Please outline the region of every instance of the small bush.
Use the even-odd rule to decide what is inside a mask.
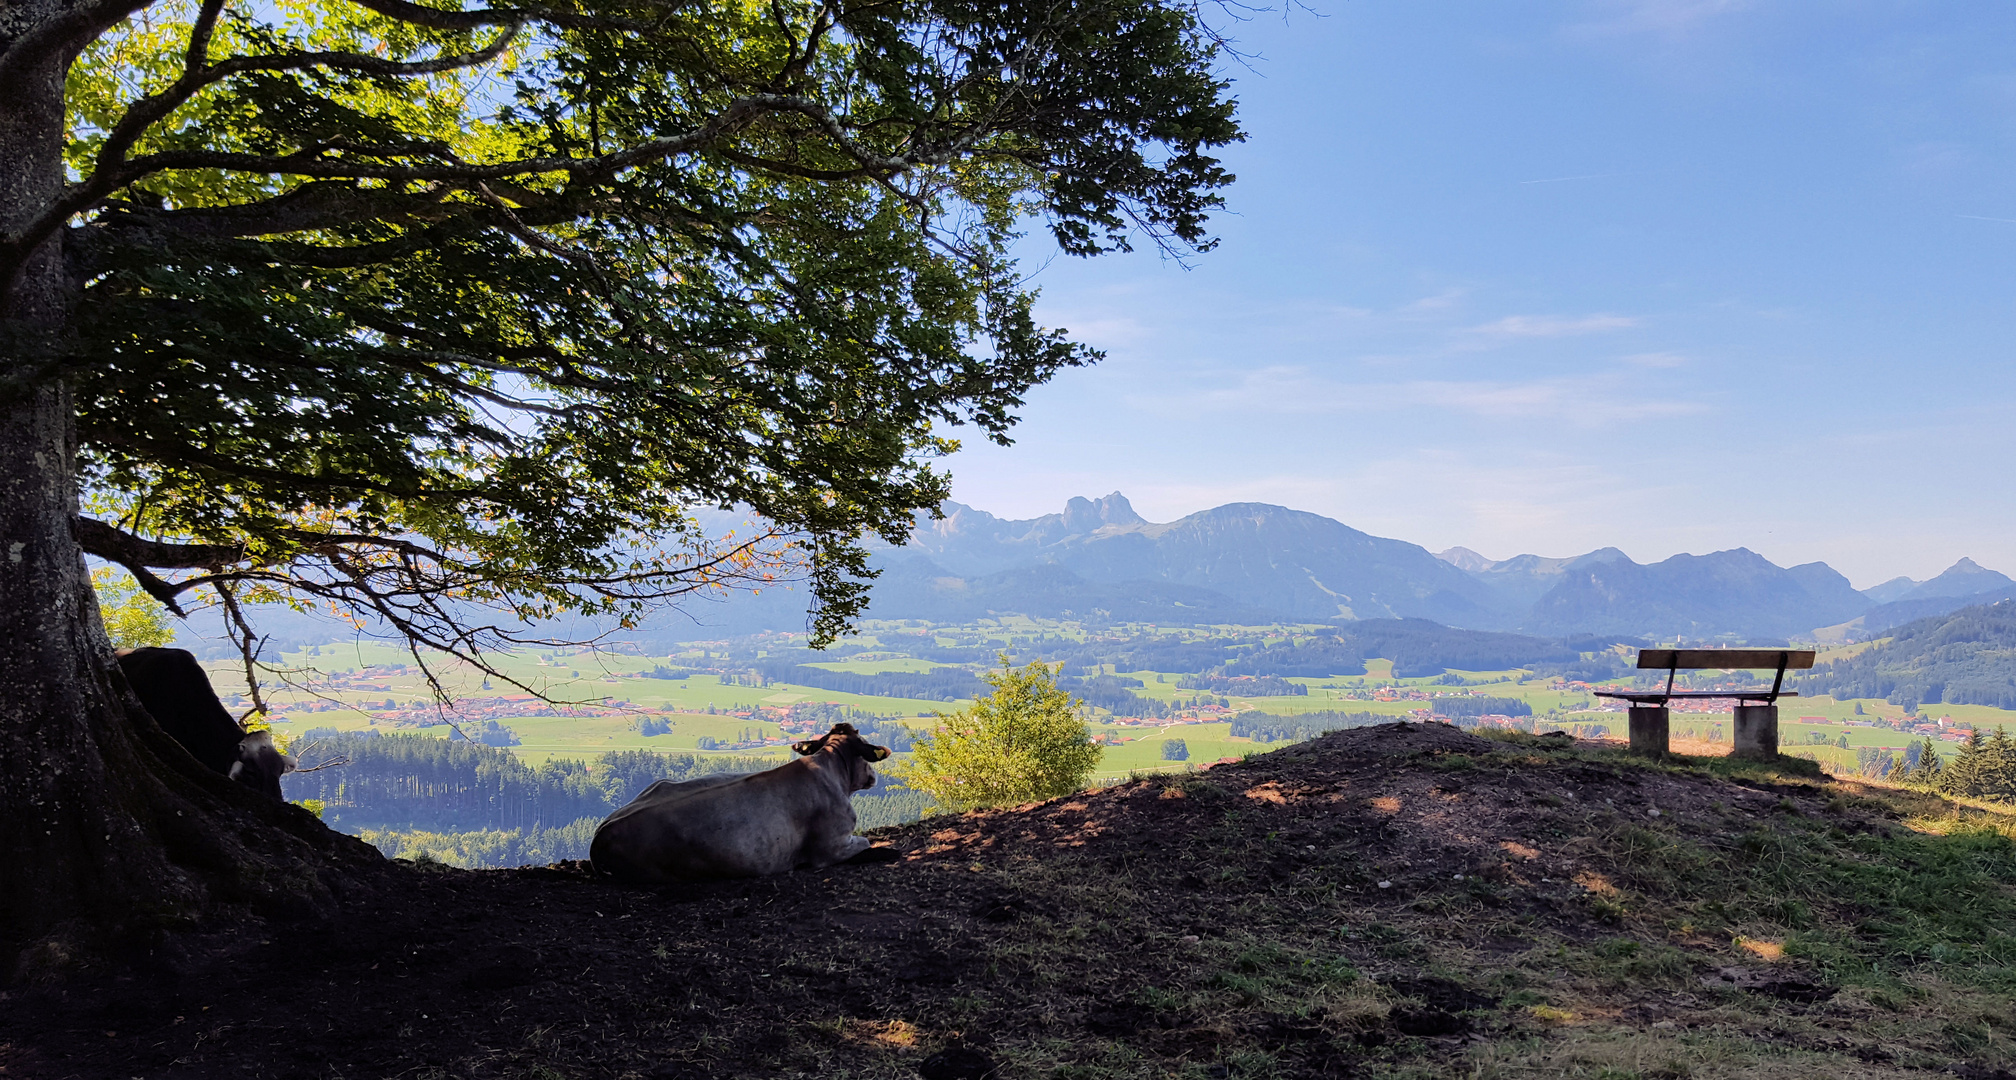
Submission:
[[[934,798],[940,804],[960,810],[1033,801],[1074,793],[1086,786],[1103,750],[1091,740],[1069,693],[1059,688],[1050,668],[1038,660],[1019,670],[1005,665],[1003,669],[985,677],[994,690],[964,710],[943,717],[940,728],[916,744],[912,762],[887,770],[899,781]]]

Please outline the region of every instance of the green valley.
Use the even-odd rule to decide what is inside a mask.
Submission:
[[[754,768],[786,759],[789,744],[848,718],[903,756],[939,713],[960,708],[1004,653],[1017,664],[1040,658],[1058,665],[1060,683],[1080,698],[1089,732],[1104,750],[1095,781],[1108,784],[1141,774],[1201,768],[1334,730],[1393,720],[1445,719],[1463,726],[1621,739],[1624,716],[1593,691],[1644,679],[1628,668],[1629,644],[1478,635],[1418,621],[1349,638],[1328,627],[1291,624],[1175,629],[1145,625],[1091,627],[1067,621],[1008,619],[966,624],[867,623],[862,633],[827,651],[806,650],[801,637],[778,634],[687,644],[652,656],[618,643],[597,649],[532,650],[490,658],[502,678],[459,667],[434,672],[451,700],[437,703],[414,659],[378,643],[308,645],[278,659],[285,681],[267,688],[272,723],[312,765],[341,756],[332,748],[367,735],[474,741],[533,770],[568,769],[605,781],[611,760],[640,753],[657,755],[664,771]],[[1913,764],[1926,737],[1950,757],[1971,728],[2016,724],[2016,712],[1975,704],[1913,707],[1884,700],[1815,696],[1784,702],[1780,746],[1835,773],[1877,779]],[[519,849],[486,840],[491,856],[471,855],[460,832],[520,828],[497,817],[447,826],[430,818],[398,822],[331,798],[333,777],[354,766],[339,765],[290,782],[290,793],[327,802],[332,824],[367,821],[381,847],[412,852],[402,835],[427,833],[450,860],[490,863]],[[1672,724],[1677,746],[1691,753],[1725,753],[1730,735],[1726,701],[1676,703]],[[856,796],[863,829],[910,819],[930,807],[922,795],[884,787]],[[574,856],[592,830],[559,811],[525,828],[574,830],[580,837],[542,854]],[[642,787],[629,781],[605,786],[580,812],[597,819]],[[213,678],[232,704],[247,706],[242,671],[213,661]],[[1820,672],[1882,654],[1866,643],[1824,650]],[[1453,664],[1479,658],[1480,639],[1502,659],[1532,659],[1528,665],[1474,671]],[[1707,673],[1693,680],[1702,687],[1745,685],[1746,673]]]

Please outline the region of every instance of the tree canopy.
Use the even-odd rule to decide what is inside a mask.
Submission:
[[[60,240],[69,314],[62,334],[11,337],[10,384],[58,380],[73,394],[85,549],[122,565],[171,608],[199,590],[222,604],[250,645],[244,603],[285,599],[381,619],[417,643],[464,656],[517,635],[520,621],[570,613],[626,619],[687,592],[808,572],[816,637],[828,639],[864,608],[866,533],[897,541],[946,495],[947,424],[1004,440],[1027,388],[1097,354],[1037,321],[1012,248],[1029,221],[1074,256],[1125,248],[1139,236],[1177,250],[1209,247],[1205,221],[1229,178],[1210,151],[1240,138],[1226,84],[1212,69],[1221,45],[1192,6],[1155,0],[1036,3],[570,0],[485,8],[374,0],[101,0],[0,50],[0,95],[27,81],[47,49],[76,50],[64,87],[66,185],[0,242],[0,283],[19,285],[40,245]],[[711,536],[693,513],[708,507],[748,512],[755,528]]]
[[[1188,0],[966,3],[962,0],[427,0],[14,0],[0,9],[0,432],[0,614],[0,951],[51,958],[141,927],[239,910],[334,910],[341,878],[376,873],[369,848],[204,769],[147,716],[117,665],[81,553],[120,563],[152,599],[179,609],[193,597],[222,607],[252,667],[255,603],[283,601],[384,623],[427,658],[442,651],[471,660],[550,626],[610,627],[693,592],[807,576],[813,630],[828,639],[864,608],[867,535],[897,540],[948,492],[937,464],[958,424],[1003,440],[1029,387],[1097,354],[1033,317],[1034,293],[1016,270],[1018,232],[1043,227],[1061,251],[1087,256],[1147,239],[1178,253],[1210,246],[1205,222],[1229,179],[1211,152],[1239,137],[1212,33]],[[709,508],[748,515],[746,531],[702,523]]]

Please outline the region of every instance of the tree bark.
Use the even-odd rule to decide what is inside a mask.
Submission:
[[[60,234],[41,245],[0,299],[0,621],[0,981],[145,947],[165,932],[242,916],[311,915],[329,910],[344,887],[383,861],[363,842],[330,831],[305,810],[271,801],[204,768],[157,726],[129,692],[104,631],[72,522],[78,511],[77,434],[70,394],[63,385],[34,377],[62,347],[74,288],[64,269]],[[63,182],[64,76],[72,57],[68,52],[36,60],[0,106],[0,235],[13,233],[59,196]],[[0,50],[19,39],[37,19],[60,16],[56,3],[13,4],[0,22]]]

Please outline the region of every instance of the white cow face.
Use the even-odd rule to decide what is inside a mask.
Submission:
[[[832,755],[846,772],[851,790],[858,791],[872,787],[875,782],[876,774],[870,763],[886,759],[890,753],[888,748],[867,743],[850,724],[841,723],[835,725],[827,735],[815,740],[808,740],[794,744],[793,750],[802,755],[810,755],[823,752]]]

